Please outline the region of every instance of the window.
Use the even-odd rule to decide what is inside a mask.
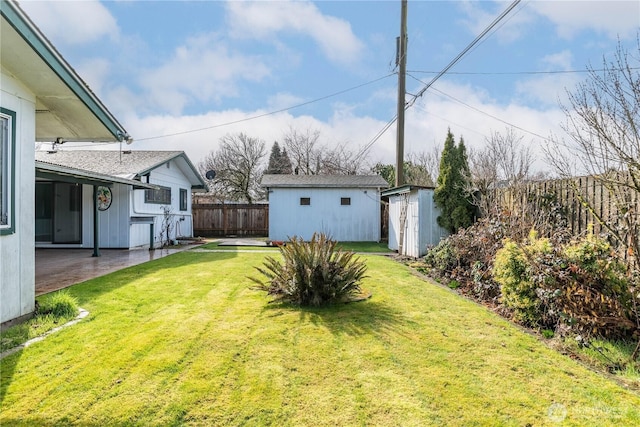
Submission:
[[[187,195],[188,193],[186,189],[180,189],[180,208],[179,206],[180,211],[185,211],[188,209],[187,206],[188,198],[187,200]]]
[[[349,197],[342,197],[341,200],[341,205],[343,206],[347,206],[351,205],[351,198]]]
[[[308,197],[301,197],[300,200],[300,205],[303,206],[309,206],[310,204],[310,198]]]
[[[17,113],[0,107],[0,234],[10,234],[15,231],[14,216],[14,199],[15,195],[14,190],[14,164],[15,130],[14,125]]]
[[[157,189],[145,189],[145,203],[162,204],[171,204],[171,188],[167,187],[160,187]]]

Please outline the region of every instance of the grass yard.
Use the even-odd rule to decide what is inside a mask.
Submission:
[[[417,278],[408,268],[385,257],[365,256],[370,269],[364,287],[374,292],[371,300],[319,309],[304,309],[268,304],[267,296],[252,289],[247,278],[268,254],[256,253],[187,251],[80,284],[68,290],[91,315],[83,321],[0,361],[0,426],[18,425],[143,426],[197,425],[296,426],[429,426],[505,425],[640,426],[640,396],[562,356],[498,316],[448,290]]]

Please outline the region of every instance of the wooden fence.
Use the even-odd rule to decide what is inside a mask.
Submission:
[[[577,236],[592,230],[596,234],[609,233],[603,223],[609,224],[620,233],[623,240],[627,240],[627,247],[631,246],[632,239],[636,239],[640,230],[640,195],[631,187],[621,186],[614,192],[607,191],[601,181],[590,176],[571,179],[543,181],[496,189],[489,192],[488,197],[495,207],[508,210],[517,216],[528,217],[534,223],[541,223],[547,220],[560,221],[572,235]],[[627,250],[623,255],[626,260],[630,254]],[[611,240],[612,244],[616,245],[620,242]]]
[[[204,203],[202,204],[193,204],[192,207],[194,227],[195,236],[208,237],[231,236],[268,236],[269,212],[269,208],[268,204],[216,204]]]

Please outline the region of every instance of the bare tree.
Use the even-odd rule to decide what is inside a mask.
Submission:
[[[334,148],[328,147],[320,142],[320,130],[308,129],[301,131],[290,127],[283,139],[285,146],[293,167],[296,174],[307,175],[314,175],[321,174],[326,175],[345,174],[355,174],[361,172],[366,158],[361,152],[357,153],[349,149],[346,143],[340,144]]]
[[[474,202],[480,209],[483,215],[497,208],[496,201],[490,194],[490,189],[500,185],[514,187],[531,178],[531,170],[534,160],[531,145],[523,145],[523,135],[517,134],[513,128],[507,127],[503,133],[496,131],[492,132],[491,136],[485,139],[485,145],[483,149],[470,152],[469,157],[472,187],[470,190],[474,197]]]
[[[322,149],[319,142],[320,134],[319,130],[306,129],[304,132],[290,127],[283,137],[284,143],[290,158],[293,167],[297,174],[306,175],[310,175],[319,174],[321,169]]]
[[[605,228],[629,257],[630,273],[636,287],[632,294],[636,294],[640,274],[638,270],[638,256],[640,250],[640,38],[640,32],[636,39],[637,46],[631,54],[619,42],[612,62],[603,57],[602,71],[590,67],[587,80],[568,93],[569,97],[568,105],[562,105],[567,120],[563,127],[569,141],[556,138],[545,148],[548,160],[561,177],[565,178],[582,204],[592,213],[594,218]],[[581,174],[592,175],[602,190],[596,191],[583,188],[576,177]],[[638,298],[633,298],[633,311],[637,327],[640,331],[640,310]],[[640,352],[640,339],[630,359],[635,360]]]
[[[604,57],[602,69],[597,71],[590,67],[588,78],[569,94],[568,105],[562,105],[567,120],[563,127],[569,141],[556,138],[545,147],[547,159],[559,175],[567,180],[582,203],[587,207],[597,220],[624,249],[637,260],[640,247],[640,75],[640,37],[633,55],[623,48],[619,42],[612,63]],[[603,187],[604,196],[592,191],[586,191],[578,185],[575,177],[584,174],[592,176]],[[600,208],[603,196],[607,198],[608,208],[606,217]]]
[[[407,160],[413,167],[411,168],[410,179],[418,185],[429,186],[434,186],[437,180],[439,170],[439,166],[441,154],[441,147],[434,145],[430,151],[423,151],[415,153],[411,153],[407,156]]]
[[[204,175],[210,170],[215,171],[216,177],[208,182],[211,191],[220,199],[224,200],[245,201],[250,204],[265,197],[259,183],[263,170],[262,164],[266,154],[265,144],[262,140],[250,137],[243,133],[231,135],[226,135],[221,138],[219,150],[210,152],[199,165],[200,172]]]

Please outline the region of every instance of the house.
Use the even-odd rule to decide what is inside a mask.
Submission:
[[[36,152],[35,227],[35,241],[37,247],[94,247],[95,242],[99,248],[153,248],[182,237],[193,237],[193,221],[191,207],[191,191],[204,191],[206,183],[183,151],[145,151],[51,150]],[[104,184],[98,187],[97,212],[94,208],[92,180],[103,180]],[[97,237],[93,232],[95,211],[97,214]]]
[[[34,250],[35,230],[35,183],[34,154],[36,141],[67,141],[116,142],[129,139],[127,132],[14,1],[1,0],[0,5],[0,234],[0,325],[30,316],[35,307],[35,254]]]
[[[269,210],[269,239],[275,241],[284,241],[294,236],[309,240],[315,232],[321,232],[338,241],[381,241],[381,207],[380,192],[389,185],[380,175],[367,176],[347,175],[263,175],[261,185],[268,190]]]
[[[399,254],[417,258],[426,254],[427,248],[438,244],[441,239],[445,238],[448,234],[447,230],[438,225],[437,218],[440,212],[434,201],[434,188],[411,185],[405,185],[382,191],[382,197],[389,197],[389,248],[398,251]]]

